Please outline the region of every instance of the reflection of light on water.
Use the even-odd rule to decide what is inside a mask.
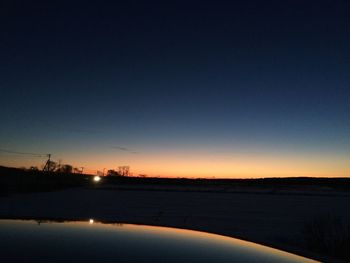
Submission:
[[[95,181],[93,182],[98,182],[102,179],[101,178],[100,176],[94,176],[93,180]]]
[[[94,222],[93,218],[92,220],[91,218],[89,221],[90,224],[93,224]]]

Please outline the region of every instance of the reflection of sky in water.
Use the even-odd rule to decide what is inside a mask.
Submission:
[[[201,232],[171,228],[122,224],[106,224],[96,223],[91,219],[85,222],[67,222],[61,223],[51,222],[0,220],[0,238],[2,245],[2,257],[4,263],[12,260],[18,262],[34,261],[38,262],[61,262],[65,261],[76,262],[178,262],[300,262],[310,262],[307,259],[274,249],[248,242],[232,238]]]

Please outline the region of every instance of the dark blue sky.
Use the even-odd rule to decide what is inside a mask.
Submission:
[[[273,156],[283,154],[292,159],[296,156],[314,156],[320,163],[324,159],[350,159],[350,1],[343,0],[323,1],[129,1],[121,4],[99,1],[94,3],[83,1],[66,2],[2,1],[0,17],[0,67],[1,111],[0,148],[22,151],[50,152],[69,162],[84,164],[84,153],[107,156],[116,162],[134,162],[138,169],[142,171],[141,162],[158,163],[157,156],[167,153],[169,166],[174,155],[193,151],[192,155],[205,155],[209,152],[228,152],[233,155],[242,152],[256,152]],[[112,146],[121,146],[139,153],[137,157],[125,156],[126,151],[109,152]],[[342,163],[335,168],[340,176],[350,169]],[[111,161],[102,164],[95,163],[93,168],[99,169]],[[9,162],[9,157],[2,154],[3,163]],[[221,156],[207,157],[222,161]],[[147,157],[139,157],[146,153]]]

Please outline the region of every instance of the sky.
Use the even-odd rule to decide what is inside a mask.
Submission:
[[[151,176],[229,178],[304,176],[350,176],[350,0],[287,1],[113,1],[14,1],[1,1],[0,8],[0,165],[21,167],[34,165],[41,166],[46,160],[45,154],[51,153],[53,160],[84,168],[88,171],[116,168],[121,165],[129,165],[135,175],[146,174]]]

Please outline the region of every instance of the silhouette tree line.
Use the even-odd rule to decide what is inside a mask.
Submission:
[[[45,172],[58,173],[62,173],[69,174],[73,173],[82,174],[83,172],[83,167],[73,167],[72,165],[68,164],[61,164],[51,160],[49,160],[41,170],[43,170],[43,168]],[[39,171],[40,169],[36,166],[32,166],[31,165],[30,170],[36,171]]]
[[[130,174],[130,167],[128,166],[120,166],[119,165],[118,170],[111,169],[107,171],[107,176],[129,176]]]
[[[52,173],[73,174],[82,174],[83,172],[83,168],[85,167],[73,167],[72,165],[68,164],[62,164],[49,159],[40,169],[36,166],[32,166],[28,169],[34,171],[36,171],[43,170],[41,171]],[[132,175],[130,172],[130,167],[128,166],[119,166],[118,169],[111,169],[107,170],[107,172],[106,176],[121,176],[123,177]],[[97,174],[102,176],[105,175],[104,172],[97,171]],[[146,178],[146,175],[142,176]]]

